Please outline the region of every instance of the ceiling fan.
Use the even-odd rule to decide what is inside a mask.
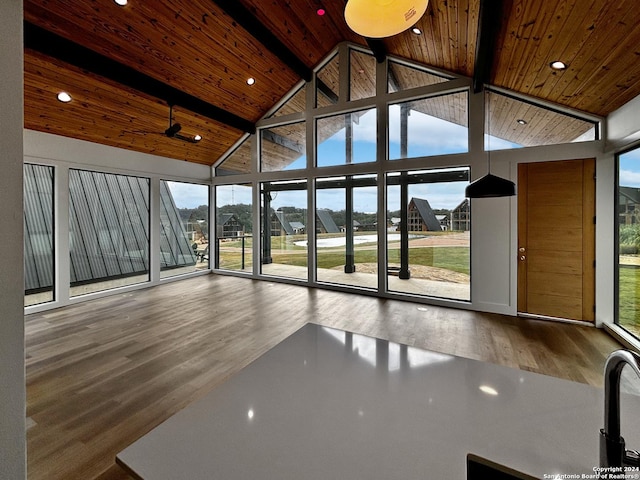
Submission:
[[[202,138],[200,135],[188,136],[180,133],[182,126],[178,123],[173,123],[173,118],[172,111],[173,105],[170,105],[169,126],[164,132],[165,135],[170,138],[175,138],[192,143],[198,143]]]

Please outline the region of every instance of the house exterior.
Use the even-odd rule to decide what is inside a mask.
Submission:
[[[316,213],[316,229],[317,233],[339,233],[340,230],[331,216],[329,210],[325,209],[319,209]]]
[[[408,231],[413,232],[442,231],[443,229],[440,222],[436,216],[427,200],[413,197],[410,201],[408,207]]]
[[[235,214],[231,213],[225,213],[217,215],[217,238],[235,238],[244,235],[244,227]]]
[[[451,215],[451,231],[470,231],[470,207],[468,199],[464,199],[459,205],[452,210]]]
[[[621,186],[619,190],[618,210],[619,222],[620,225],[630,225],[640,223],[640,188]]]
[[[270,226],[271,228],[271,236],[275,236],[294,235],[296,232],[291,224],[287,219],[285,213],[279,210],[272,213]]]

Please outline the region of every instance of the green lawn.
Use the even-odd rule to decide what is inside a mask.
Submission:
[[[457,246],[455,247],[414,247],[409,250],[409,265],[418,265],[438,267],[469,275],[470,269],[470,248]],[[307,239],[306,235],[271,237],[273,263],[301,266],[307,266],[307,248],[303,246],[296,246],[295,242]],[[239,268],[241,256],[241,240],[227,241],[221,243],[220,261],[222,268],[235,269]],[[345,261],[343,248],[319,249],[317,258],[318,268],[329,269],[343,265]],[[372,248],[367,244],[362,244],[355,248],[355,263],[377,263],[377,248]],[[391,247],[388,251],[388,264],[400,264],[400,249]],[[251,264],[252,240],[248,237],[245,241],[245,256],[246,268]]]
[[[621,266],[619,270],[619,323],[624,326],[630,328],[634,327],[636,332],[640,329],[640,268],[629,266]]]

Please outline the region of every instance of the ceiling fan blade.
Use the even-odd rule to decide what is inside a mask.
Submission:
[[[179,134],[175,134],[174,137],[175,138],[192,143],[198,143],[199,139],[198,141],[195,137],[193,137]]]

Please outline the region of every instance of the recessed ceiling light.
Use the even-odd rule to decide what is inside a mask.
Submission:
[[[247,79],[246,82],[249,85],[254,85],[256,80],[254,79],[256,78],[251,77]]]
[[[316,13],[317,13],[318,16],[322,16],[325,15],[326,12],[325,9],[321,8],[318,8]]]
[[[550,67],[555,70],[564,70],[568,67],[567,66],[564,62],[560,61],[554,61],[550,63]]]
[[[123,6],[127,5],[128,1],[129,0],[114,0],[114,2],[118,5]]]
[[[417,27],[413,27],[411,31],[413,33],[417,35],[421,35],[422,33],[421,29]]]
[[[522,119],[518,119],[517,122],[518,124],[522,125],[526,125],[528,122],[526,120]]]
[[[62,91],[57,94],[57,98],[60,102],[67,103],[71,101],[72,99],[70,95],[66,92]]]
[[[195,141],[200,141],[202,139],[201,135],[195,135],[194,138]]]

